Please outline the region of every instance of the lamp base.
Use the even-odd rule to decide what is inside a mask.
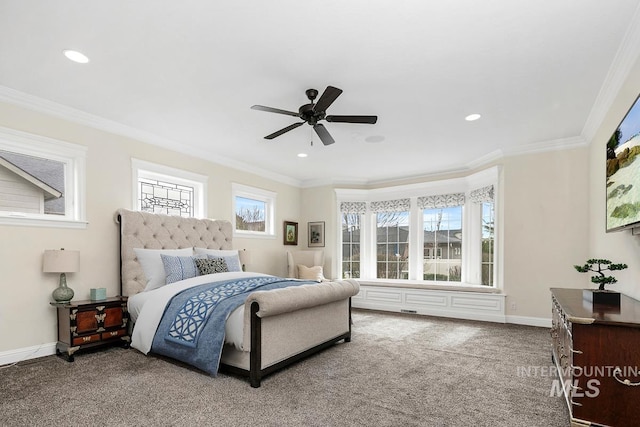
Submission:
[[[74,295],[74,291],[66,285],[66,277],[65,273],[61,273],[59,287],[54,290],[52,295],[56,303],[66,303],[70,302]]]

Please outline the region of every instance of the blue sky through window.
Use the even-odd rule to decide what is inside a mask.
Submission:
[[[620,140],[621,145],[626,142],[635,135],[640,132],[640,98],[638,98],[625,117],[618,127],[622,133]]]

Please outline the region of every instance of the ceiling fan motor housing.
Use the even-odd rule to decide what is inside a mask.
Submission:
[[[315,104],[312,103],[303,105],[299,109],[299,113],[301,118],[309,124],[314,125],[320,120],[324,119],[325,115],[325,111],[314,111]]]

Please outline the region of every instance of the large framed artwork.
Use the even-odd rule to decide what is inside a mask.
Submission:
[[[308,222],[308,247],[325,247],[325,221],[319,221],[317,222]]]
[[[284,221],[283,230],[284,235],[283,240],[284,245],[298,245],[298,222]]]
[[[635,101],[607,143],[606,149],[606,232],[623,230],[629,228],[640,227],[640,96]]]

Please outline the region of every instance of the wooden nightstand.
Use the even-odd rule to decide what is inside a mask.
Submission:
[[[127,327],[129,319],[126,297],[113,297],[98,301],[87,300],[83,301],[72,301],[68,303],[49,303],[57,308],[58,320],[58,341],[56,347],[56,354],[63,357],[69,362],[73,362],[75,353],[80,350],[101,346],[114,345],[129,346],[130,338]]]

